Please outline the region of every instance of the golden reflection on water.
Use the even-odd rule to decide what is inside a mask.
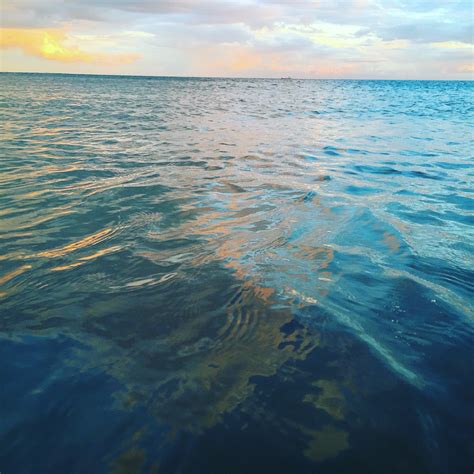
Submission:
[[[39,169],[33,168],[25,168],[23,172],[19,173],[17,170],[4,173],[0,179],[0,183],[10,183],[13,178],[23,183],[19,188],[33,184],[38,185],[38,178],[48,178],[48,183],[49,185],[55,174],[67,175],[70,173],[80,170],[81,166],[80,162],[75,163],[70,163],[67,165],[57,166],[59,165],[50,165],[43,163]]]
[[[19,196],[19,199],[31,199],[39,197],[45,194],[51,194],[55,192],[54,190],[46,188],[47,189],[42,189],[25,193]]]
[[[31,265],[24,265],[8,273],[2,277],[0,277],[0,285],[4,284],[15,277],[19,275],[32,268]]]
[[[113,228],[107,228],[88,236],[81,239],[80,240],[52,250],[40,252],[36,256],[50,258],[55,258],[63,256],[76,250],[94,245],[104,240],[107,236],[113,232]]]
[[[14,270],[0,277],[0,286],[3,285],[17,276],[18,276],[31,269],[33,267],[30,265],[25,264],[21,266]],[[0,291],[0,297],[5,297],[8,293],[5,291]]]
[[[17,217],[3,218],[0,224],[0,231],[5,233],[8,237],[12,237],[13,233],[19,230],[30,229],[35,229],[36,227],[58,218],[74,213],[74,210],[60,208],[48,210],[48,215],[32,219],[31,215],[21,215]]]
[[[62,271],[71,269],[77,267],[102,256],[121,250],[121,246],[116,245],[111,247],[100,250],[99,251],[89,255],[81,257],[75,262],[66,265],[58,266],[51,268],[51,271]],[[80,248],[82,247],[77,247]]]

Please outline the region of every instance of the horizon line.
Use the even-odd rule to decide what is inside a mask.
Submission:
[[[296,80],[300,81],[323,80],[334,80],[341,81],[345,80],[360,81],[407,81],[430,82],[442,81],[459,82],[474,82],[474,77],[463,79],[416,79],[384,78],[350,77],[334,77],[330,78],[320,77],[293,77],[289,76],[283,77],[267,77],[245,76],[196,76],[174,75],[159,75],[137,74],[116,74],[94,73],[49,72],[36,71],[0,71],[0,74],[26,74],[49,75],[84,76],[111,77],[147,78],[182,79],[196,79],[247,80]]]

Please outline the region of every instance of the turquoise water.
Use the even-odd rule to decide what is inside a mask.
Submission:
[[[471,472],[474,458],[473,243],[474,180],[473,143],[473,82],[227,80],[4,74],[0,75],[2,139],[0,165],[0,468],[1,474],[135,472],[184,473],[440,473]]]

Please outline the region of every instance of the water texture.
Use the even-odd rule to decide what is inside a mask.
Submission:
[[[245,80],[2,74],[0,78],[1,127],[0,197],[0,472],[9,473],[352,473],[472,473],[474,457],[473,297],[474,285],[474,241],[473,82]]]

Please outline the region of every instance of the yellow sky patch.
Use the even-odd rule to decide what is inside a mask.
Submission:
[[[468,64],[463,64],[458,67],[458,72],[467,73],[474,73],[474,64],[472,63],[466,63]]]
[[[469,50],[474,51],[474,48],[472,44],[465,43],[457,41],[446,41],[442,42],[434,42],[430,44],[435,47],[445,49],[465,49]]]
[[[234,59],[231,61],[229,65],[231,69],[239,71],[240,70],[251,69],[258,66],[262,64],[262,59],[260,55],[251,51],[242,51],[236,55]]]
[[[0,48],[17,48],[22,50],[29,55],[40,57],[49,60],[64,62],[99,64],[107,66],[113,66],[127,64],[134,61],[140,57],[137,53],[115,53],[91,52],[83,50],[75,44],[71,44],[72,38],[62,29],[20,29],[9,28],[5,29],[0,29]]]
[[[207,52],[207,56],[217,58],[211,65],[217,70],[228,70],[234,72],[266,70],[281,76],[285,76],[293,74],[306,76],[311,75],[318,77],[335,77],[356,72],[356,65],[347,63],[341,64],[334,61],[318,58],[313,61],[308,62],[305,58],[298,58],[292,53],[275,51],[271,52],[261,53],[254,51],[250,47],[230,46],[229,47],[217,48]],[[202,64],[202,56],[200,58]]]

